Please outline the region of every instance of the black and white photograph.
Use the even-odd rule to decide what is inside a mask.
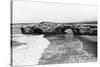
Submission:
[[[97,39],[98,33],[97,35],[98,29],[97,30],[98,18],[98,14],[97,10],[98,10],[97,6],[93,5],[72,4],[64,3],[53,3],[43,2],[27,1],[13,0],[11,3],[12,13],[11,32],[11,63],[12,67],[17,67],[22,66],[20,67],[28,66],[41,65],[60,64],[76,63],[95,62],[97,61],[98,56],[97,51],[98,53],[97,48],[98,44]]]

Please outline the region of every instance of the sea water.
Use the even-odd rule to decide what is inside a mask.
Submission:
[[[13,36],[13,40],[18,42],[23,43],[21,45],[14,48],[13,49],[13,66],[19,66],[24,65],[22,66],[29,65],[34,65],[38,64],[39,60],[41,56],[44,51],[44,49],[46,49],[50,43],[48,40],[43,37],[43,35],[34,35],[36,36],[32,35],[27,35],[17,34]]]
[[[60,34],[46,36],[40,35],[28,35],[18,34],[14,34],[12,40],[17,42],[17,44],[15,42],[11,45],[13,45],[13,65],[16,66],[25,65],[29,65],[46,64],[51,64],[64,63],[81,62],[96,61],[97,53],[97,42],[96,38],[97,36],[81,35],[77,35],[76,37],[76,35]],[[16,46],[14,45],[16,44]],[[19,43],[21,44],[18,44]]]

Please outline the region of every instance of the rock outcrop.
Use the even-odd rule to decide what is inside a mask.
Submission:
[[[21,27],[22,34],[62,34],[73,33],[75,35],[97,35],[97,26],[92,24],[88,24],[84,25],[85,24],[81,25],[83,24],[73,24],[59,23],[46,22],[42,22],[33,26]],[[69,31],[70,29],[70,33]]]

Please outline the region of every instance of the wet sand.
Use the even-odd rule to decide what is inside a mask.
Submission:
[[[97,60],[97,42],[96,42],[89,40],[86,39],[79,36],[68,35],[64,35],[63,33],[63,35],[59,35],[47,37],[47,38],[51,43],[47,49],[46,48],[45,52],[41,58],[39,63],[40,65],[43,64],[54,64],[67,63],[71,63],[86,62],[92,62]]]

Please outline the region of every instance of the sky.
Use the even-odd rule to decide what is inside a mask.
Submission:
[[[63,23],[61,22],[66,23],[76,22],[91,21],[96,21],[97,19],[97,6],[80,5],[72,4],[64,4],[54,3],[38,2],[21,1],[13,1],[13,17],[12,15],[13,19],[12,18],[14,24],[15,23],[38,23],[44,21],[52,22]]]

